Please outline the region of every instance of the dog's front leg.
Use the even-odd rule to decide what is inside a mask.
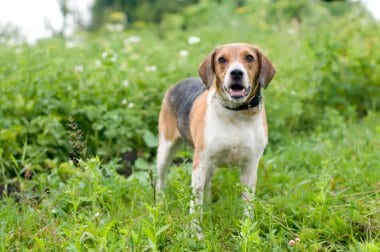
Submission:
[[[196,235],[199,239],[203,239],[203,234],[200,225],[202,219],[203,211],[203,204],[204,192],[207,180],[208,170],[207,162],[201,162],[195,154],[193,162],[193,167],[191,183],[193,197],[190,203],[190,214],[193,215],[192,227],[195,229]]]
[[[249,162],[246,166],[242,168],[240,177],[242,186],[243,187],[242,192],[242,198],[244,210],[244,214],[245,216],[253,219],[254,217],[254,205],[253,200],[255,195],[257,176],[257,169],[259,161],[261,156],[257,158],[255,158]]]

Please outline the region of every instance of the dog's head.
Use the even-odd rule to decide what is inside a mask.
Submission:
[[[266,88],[272,79],[275,73],[275,69],[269,59],[256,47],[252,45],[241,43],[234,44],[230,44],[222,45],[214,49],[199,66],[198,72],[203,82],[206,86],[208,88],[215,83],[217,92],[225,99],[238,104],[248,101],[255,95],[257,89],[261,87]]]

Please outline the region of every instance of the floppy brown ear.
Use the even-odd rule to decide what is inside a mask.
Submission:
[[[259,84],[265,89],[266,89],[272,79],[273,78],[276,71],[270,60],[266,57],[263,53],[259,52],[260,64],[259,80]]]
[[[208,55],[200,65],[198,69],[198,73],[203,82],[208,89],[211,85],[212,85],[214,77],[214,60],[215,50]]]

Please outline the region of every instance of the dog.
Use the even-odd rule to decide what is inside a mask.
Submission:
[[[275,74],[275,68],[269,59],[255,46],[243,43],[235,43],[218,46],[208,55],[200,65],[198,71],[200,78],[193,78],[185,79],[169,89],[166,93],[162,103],[159,118],[159,142],[157,152],[157,191],[162,191],[165,187],[167,170],[181,142],[185,141],[194,148],[191,183],[193,198],[190,204],[190,214],[199,210],[202,216],[202,206],[205,193],[209,198],[211,191],[211,181],[216,167],[220,165],[232,165],[241,167],[241,182],[243,186],[242,199],[244,203],[244,215],[253,217],[253,207],[252,200],[255,193],[258,163],[268,142],[268,134],[265,109],[262,99],[262,88],[266,89]]]

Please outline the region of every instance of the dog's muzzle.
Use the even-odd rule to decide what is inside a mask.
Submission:
[[[226,85],[225,90],[231,98],[238,99],[246,97],[250,92],[250,86],[245,84],[247,76],[245,76],[246,74],[241,69],[235,68],[236,69],[232,69],[229,73],[227,87]]]

